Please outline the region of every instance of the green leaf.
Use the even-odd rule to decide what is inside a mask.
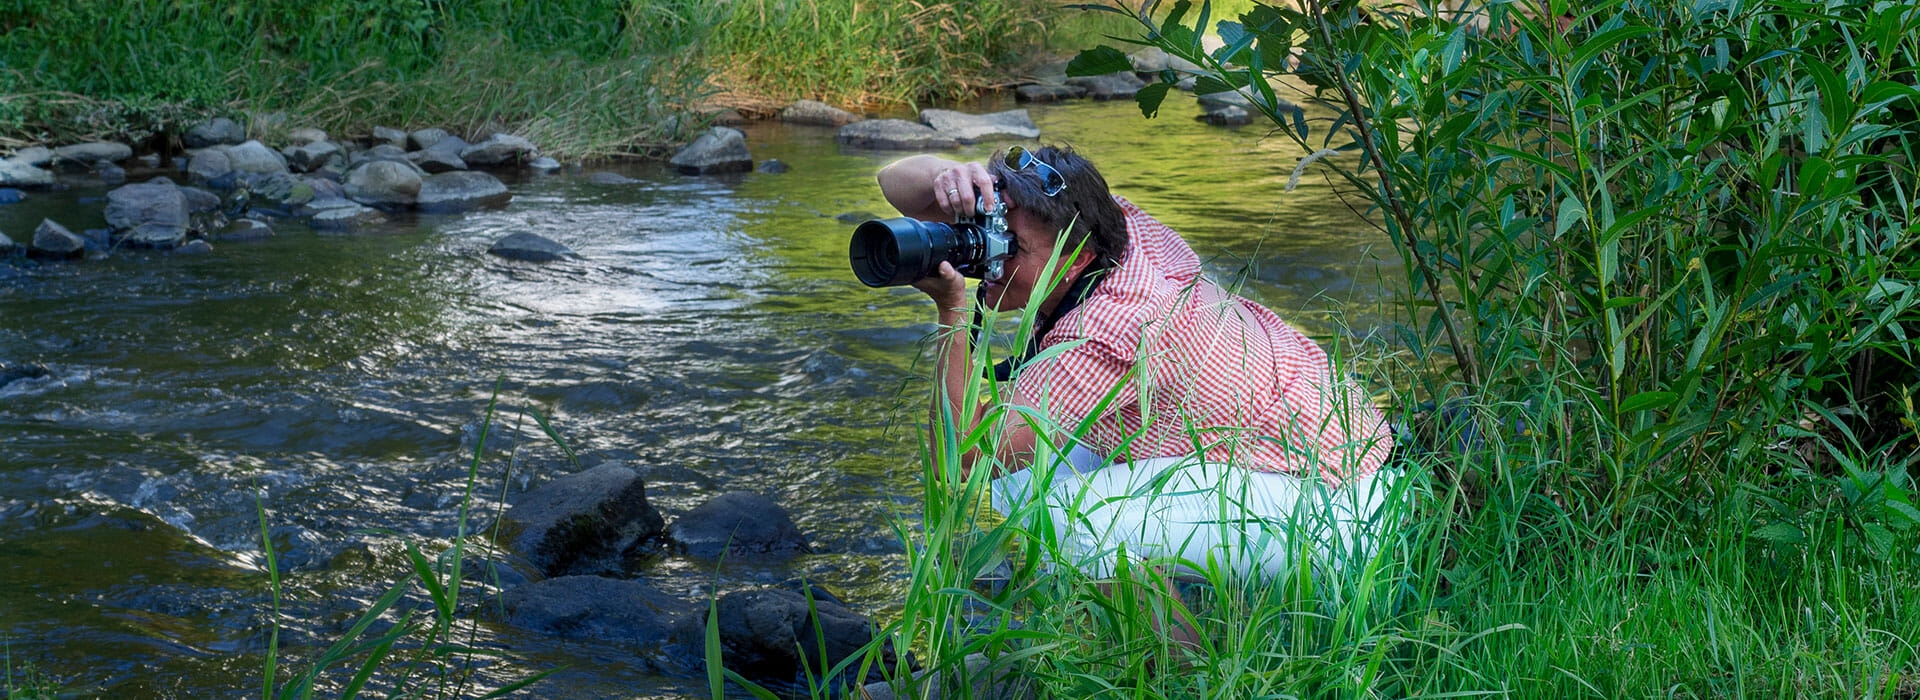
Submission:
[[[1623,414],[1660,408],[1670,405],[1677,397],[1676,392],[1666,391],[1651,391],[1640,393],[1630,397],[1621,403],[1619,413]]]
[[[1132,70],[1131,60],[1118,50],[1108,46],[1102,45],[1092,49],[1084,50],[1069,62],[1066,73],[1070,76],[1096,76]]]
[[[1555,237],[1563,236],[1573,226],[1583,220],[1587,213],[1584,207],[1578,199],[1570,195],[1564,198],[1559,206],[1555,224]]]
[[[1196,77],[1194,91],[1195,95],[1204,95],[1233,92],[1244,86],[1245,75],[1238,72],[1225,74],[1227,77],[1235,80],[1235,82],[1227,82],[1214,75],[1201,75]]]
[[[1136,95],[1135,99],[1144,117],[1150,119],[1155,117],[1160,106],[1172,85],[1165,82],[1157,82],[1141,88]]]
[[[1789,523],[1783,522],[1776,522],[1753,530],[1751,534],[1756,537],[1779,544],[1793,544],[1805,541],[1806,535],[1801,529]]]

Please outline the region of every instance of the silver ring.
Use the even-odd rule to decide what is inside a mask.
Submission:
[[[952,194],[957,194],[959,190],[956,188],[949,188],[946,192],[951,195]]]

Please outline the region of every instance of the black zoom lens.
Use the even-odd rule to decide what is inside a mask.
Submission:
[[[983,232],[976,224],[947,224],[900,217],[868,221],[857,226],[850,242],[850,263],[859,280],[871,288],[904,285],[937,274],[941,260],[949,261],[963,276],[979,278],[984,271],[986,249]]]

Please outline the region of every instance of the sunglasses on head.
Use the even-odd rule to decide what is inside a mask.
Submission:
[[[1062,174],[1021,146],[1011,146],[1004,159],[1005,165],[1016,172],[1033,166],[1043,178],[1043,193],[1049,197],[1054,197],[1066,189],[1067,183]]]

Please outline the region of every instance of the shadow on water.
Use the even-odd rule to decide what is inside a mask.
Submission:
[[[717,585],[740,589],[802,575],[825,583],[859,608],[882,615],[897,597],[901,570],[890,518],[913,513],[921,342],[931,329],[928,301],[912,289],[867,290],[846,269],[847,213],[891,215],[871,176],[899,154],[839,148],[828,129],[761,123],[746,128],[757,159],[779,158],[792,173],[688,179],[649,165],[610,167],[638,182],[606,186],[568,175],[518,180],[509,207],[457,217],[413,216],[352,236],[316,234],[290,222],[267,242],[222,244],[206,257],[123,251],[104,261],[0,269],[0,361],[45,363],[52,375],[0,387],[0,631],[14,658],[32,661],[73,687],[136,697],[219,695],[257,686],[266,608],[253,499],[262,494],[290,573],[286,644],[334,639],[400,570],[396,538],[447,538],[494,378],[505,377],[508,397],[483,467],[482,508],[492,510],[512,451],[509,497],[573,467],[515,406],[530,404],[549,414],[584,462],[627,460],[647,475],[649,495],[669,518],[726,489],[766,492],[787,506],[820,553],[783,567],[726,569]],[[1203,127],[1171,105],[1150,122],[1128,101],[1031,108],[1049,142],[1069,143],[1095,159],[1114,188],[1184,233],[1222,279],[1246,273],[1245,291],[1317,335],[1335,331],[1328,313],[1379,301],[1371,255],[1391,253],[1315,176],[1282,193],[1298,152],[1256,130]],[[483,642],[511,647],[526,666],[570,665],[545,691],[558,697],[698,692],[696,680],[655,675],[639,650],[548,639],[505,628],[482,627]],[[0,209],[0,228],[19,240],[47,215],[77,230],[98,225],[103,187],[83,185]],[[522,230],[566,243],[582,257],[539,266],[486,255],[492,240]],[[649,574],[664,588],[692,597],[713,579],[696,564],[670,558]],[[958,157],[985,158],[993,144],[962,148]],[[1346,316],[1346,324],[1365,333],[1370,316]],[[991,101],[964,107],[978,112],[1014,107]]]

